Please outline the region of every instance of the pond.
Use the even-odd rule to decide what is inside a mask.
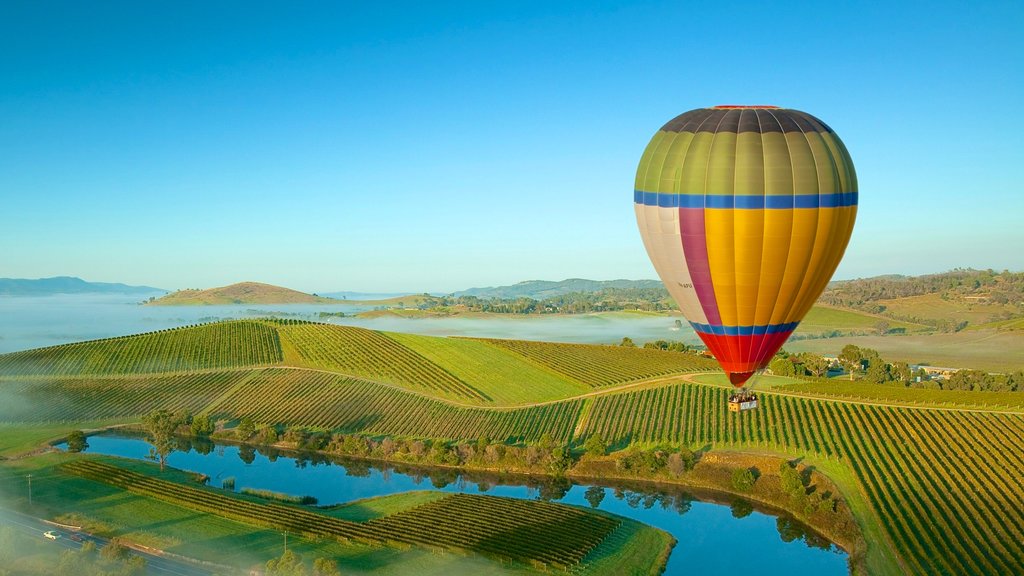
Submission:
[[[567,481],[453,471],[447,469],[410,467],[279,451],[275,449],[185,441],[168,458],[169,466],[208,475],[212,486],[221,487],[225,479],[234,478],[234,489],[253,488],[316,498],[321,506],[414,490],[439,490],[447,492],[481,493],[523,499],[541,499],[581,506],[594,507],[643,522],[671,533],[679,541],[669,559],[666,574],[733,574],[754,571],[761,575],[801,573],[847,575],[846,553],[819,537],[806,533],[804,527],[788,517],[773,515],[739,499],[727,504],[701,499],[685,491],[632,483],[573,484]],[[151,446],[141,437],[119,433],[90,436],[88,452],[143,460],[149,455]]]

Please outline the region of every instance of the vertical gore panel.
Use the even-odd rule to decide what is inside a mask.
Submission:
[[[703,192],[707,195],[731,195],[735,192],[736,147],[737,134],[720,132],[714,135],[713,142],[710,149],[710,156],[707,169],[706,183]]]
[[[705,215],[707,252],[712,284],[722,324],[729,326],[737,326],[736,303],[735,253],[734,240],[735,234],[733,209],[715,209],[707,208]]]
[[[677,133],[668,148],[665,158],[665,165],[661,168],[660,187],[658,191],[678,193],[682,191],[680,186],[681,176],[681,167],[688,151],[691,142],[693,138],[693,134],[688,132]]]
[[[771,324],[787,323],[792,321],[790,313],[802,283],[811,254],[812,246],[817,229],[818,209],[793,209],[792,214],[792,230],[783,278],[771,315]]]
[[[755,313],[761,274],[762,248],[764,244],[764,210],[748,209],[733,209],[734,234],[733,243],[734,247],[735,275],[736,320],[735,325],[744,326],[754,325]]]
[[[693,136],[680,171],[680,188],[683,193],[704,194],[708,160],[712,142],[714,135],[707,132],[699,132]]]
[[[792,242],[794,210],[764,210],[764,241],[755,314],[753,325],[765,325],[773,323],[772,313],[780,296],[780,289],[782,285]]]

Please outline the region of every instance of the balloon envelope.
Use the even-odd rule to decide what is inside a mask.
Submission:
[[[826,287],[848,243],[856,215],[858,196],[855,170],[845,146],[831,128],[806,112],[767,106],[718,106],[689,111],[668,122],[655,134],[642,155],[635,179],[634,204],[640,232],[655,269],[685,316],[736,386],[742,386],[754,372],[764,369]]]

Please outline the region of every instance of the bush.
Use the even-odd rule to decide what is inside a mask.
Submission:
[[[752,490],[755,483],[756,479],[751,469],[738,469],[733,471],[731,481],[733,488],[742,492],[748,492]]]

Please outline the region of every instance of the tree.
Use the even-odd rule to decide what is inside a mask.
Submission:
[[[632,339],[628,337],[623,337],[620,343],[620,346],[625,347],[629,347],[634,348],[637,346],[636,345]]]
[[[877,322],[874,326],[878,334],[883,336],[889,333],[890,327],[889,321],[884,320],[880,320],[882,321]]]
[[[245,416],[240,419],[238,426],[236,428],[236,434],[240,440],[246,440],[254,434],[255,430],[255,425],[252,419],[247,416]]]
[[[76,430],[69,433],[67,441],[67,452],[78,453],[88,448],[88,443],[84,432],[80,430]]]
[[[839,355],[838,358],[843,365],[852,373],[863,369],[863,359],[864,357],[860,348],[853,344],[849,344],[844,346]]]
[[[170,411],[163,409],[157,409],[143,417],[143,424],[150,442],[154,446],[151,450],[151,458],[159,460],[161,472],[164,468],[167,456],[173,451],[175,444],[174,435],[180,423]]]
[[[607,450],[607,445],[606,443],[600,434],[593,434],[588,437],[583,446],[586,455],[592,457],[597,457],[604,456]]]
[[[802,479],[798,471],[786,461],[780,462],[780,480],[783,491],[791,496],[797,496],[805,492],[805,487]]]
[[[812,376],[821,377],[827,373],[829,364],[823,357],[812,353],[804,353],[800,355],[800,360],[805,368]]]
[[[266,565],[267,569],[267,576],[305,576],[306,572],[305,567],[300,557],[291,550],[286,550],[281,557],[269,560]]]
[[[667,468],[672,475],[679,476],[685,472],[693,469],[696,462],[696,456],[689,448],[683,447],[677,452],[674,452],[667,457]]]
[[[562,446],[557,446],[551,450],[548,466],[549,471],[557,478],[561,478],[571,465],[572,461],[566,448]]]
[[[773,375],[784,376],[795,376],[795,370],[793,362],[789,358],[781,357],[777,357],[770,362],[769,367]]]
[[[313,563],[313,576],[340,576],[340,572],[338,568],[335,560],[326,558],[316,558]]]
[[[732,487],[739,491],[746,492],[751,491],[756,481],[756,478],[753,473],[748,467],[743,469],[738,469],[733,471],[731,479]]]
[[[200,415],[192,418],[190,425],[191,434],[198,437],[206,437],[213,433],[215,427],[213,422],[208,415]]]

